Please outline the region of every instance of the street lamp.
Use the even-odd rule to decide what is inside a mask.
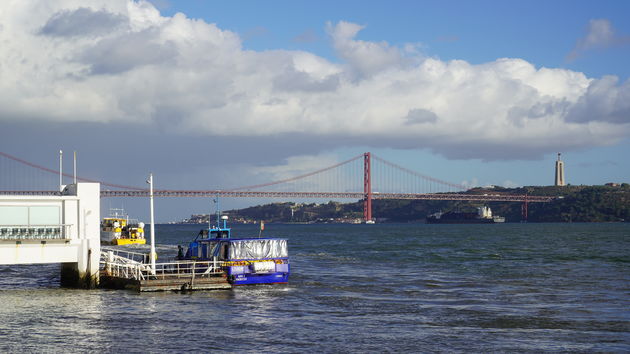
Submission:
[[[151,172],[147,181],[149,185],[150,191],[150,223],[151,227],[150,236],[151,247],[149,256],[151,261],[151,266],[152,274],[155,275],[156,273],[156,269],[155,260],[156,256],[155,249],[155,234],[154,213],[153,190],[153,176]]]

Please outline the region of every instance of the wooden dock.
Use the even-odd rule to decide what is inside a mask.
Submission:
[[[118,277],[107,274],[102,271],[100,277],[100,287],[111,289],[122,289],[142,292],[163,291],[181,291],[204,290],[220,290],[231,289],[232,286],[225,277],[220,275],[216,276],[201,277],[197,276],[184,276],[160,278],[139,280],[131,278]]]
[[[221,290],[233,288],[228,281],[222,266],[222,262],[181,260],[164,263],[156,263],[154,269],[142,260],[146,255],[137,253],[116,249],[105,249],[101,254],[100,283],[101,288],[134,290],[140,292],[163,291]]]

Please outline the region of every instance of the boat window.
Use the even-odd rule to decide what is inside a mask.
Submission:
[[[203,243],[205,244],[202,244],[200,248],[201,248],[201,258],[205,259],[206,257],[207,259],[208,251],[208,246],[210,245]]]
[[[215,238],[229,238],[229,231],[227,230],[221,230],[213,229],[215,230],[211,230],[212,237]]]
[[[228,253],[229,248],[229,244],[225,242],[221,242],[223,243],[217,243],[214,250],[213,254],[219,259],[217,260],[223,261],[228,260],[229,252]]]

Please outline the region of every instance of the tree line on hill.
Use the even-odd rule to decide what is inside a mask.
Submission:
[[[625,184],[610,186],[532,186],[516,188],[505,188],[499,187],[470,189],[467,193],[485,194],[490,192],[494,194],[551,196],[558,197],[549,203],[528,203],[527,222],[617,222],[630,221],[630,185]],[[359,222],[363,216],[363,201],[344,203],[332,201],[322,204],[284,202],[255,206],[237,210],[225,211],[232,219],[236,218],[244,220],[263,220],[267,222]],[[374,199],[372,215],[380,222],[423,222],[427,216],[438,211],[446,212],[451,211],[474,212],[478,206],[488,205],[492,210],[494,215],[504,216],[507,222],[519,222],[523,220],[522,203],[514,202],[492,202],[484,203],[465,201],[443,201]]]

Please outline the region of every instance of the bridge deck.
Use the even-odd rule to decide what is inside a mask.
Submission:
[[[208,197],[265,198],[330,198],[363,199],[366,194],[359,192],[299,192],[233,191],[209,190],[154,190],[154,197]],[[426,200],[469,201],[494,202],[514,202],[545,203],[555,201],[558,197],[551,196],[515,195],[505,194],[476,194],[454,193],[372,193],[372,199],[403,199]],[[149,190],[103,190],[100,197],[149,197]],[[1,193],[9,195],[27,195],[36,196],[57,195],[61,193],[54,191],[2,191]]]

